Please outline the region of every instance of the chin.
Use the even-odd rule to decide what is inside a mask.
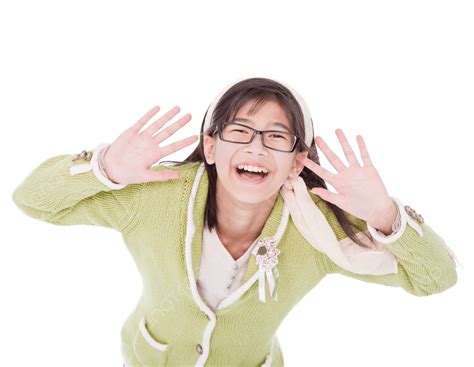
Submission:
[[[279,191],[278,189],[270,190],[264,190],[266,191],[258,190],[253,191],[249,190],[234,190],[231,195],[238,201],[249,204],[257,204],[262,203],[266,201],[274,201]]]
[[[243,181],[239,179],[236,173],[232,172],[231,174],[226,176],[225,178],[218,175],[219,184],[223,187],[225,191],[237,201],[249,204],[256,204],[264,202],[268,200],[274,201],[283,183],[275,184],[275,177],[273,174],[268,177],[268,180],[257,184]]]

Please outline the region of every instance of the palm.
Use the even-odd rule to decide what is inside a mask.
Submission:
[[[371,161],[362,136],[357,136],[357,140],[364,165],[360,165],[342,130],[337,129],[336,134],[342,146],[345,155],[349,163],[349,167],[345,165],[320,137],[316,137],[315,141],[338,173],[334,174],[326,170],[316,163],[308,159],[304,161],[305,165],[337,190],[337,194],[323,188],[313,188],[310,191],[318,195],[325,200],[331,202],[347,212],[355,216],[368,222],[372,222],[377,216],[391,201],[390,197],[377,170],[373,165]]]
[[[124,131],[111,145],[104,159],[107,160],[108,173],[116,182],[125,183],[138,183],[152,181],[162,181],[180,176],[172,170],[162,170],[156,173],[149,168],[162,158],[179,150],[195,142],[199,137],[195,135],[164,146],[158,145],[167,139],[191,120],[191,115],[188,113],[170,126],[162,129],[163,126],[181,110],[177,105],[160,118],[153,122],[147,127],[141,130],[148,121],[161,109],[157,105],[129,128]]]

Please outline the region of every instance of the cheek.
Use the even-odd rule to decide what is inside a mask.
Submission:
[[[293,168],[293,161],[281,161],[278,166],[279,176],[287,178],[286,177],[292,172]]]
[[[231,161],[232,155],[227,151],[221,149],[216,151],[216,156],[215,160],[216,168],[218,175],[219,175],[224,178],[224,177],[229,178],[229,177],[232,173],[232,166]]]

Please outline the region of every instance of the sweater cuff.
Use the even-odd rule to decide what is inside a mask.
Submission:
[[[374,239],[383,244],[390,244],[395,242],[402,236],[405,231],[407,224],[411,226],[418,233],[420,237],[423,237],[423,232],[419,224],[411,216],[413,212],[408,212],[406,208],[403,204],[399,199],[395,197],[391,197],[393,201],[394,201],[398,208],[398,216],[396,223],[399,221],[398,225],[398,229],[394,230],[390,235],[386,235],[378,230],[367,223],[367,228],[370,233],[374,238]]]
[[[95,148],[94,148],[92,156],[90,159],[90,163],[83,164],[71,166],[69,170],[71,175],[74,175],[86,172],[92,170],[98,180],[105,185],[110,188],[116,190],[121,189],[127,186],[126,184],[121,184],[115,183],[110,180],[105,176],[102,173],[100,169],[98,163],[99,153],[110,145],[109,143],[101,143]]]

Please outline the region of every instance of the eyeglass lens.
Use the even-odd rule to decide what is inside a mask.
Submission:
[[[266,131],[261,135],[263,135],[264,143],[267,147],[272,148],[279,150],[286,151],[291,151],[293,147],[295,138],[293,134],[287,132],[279,131]],[[237,124],[230,123],[225,125],[222,134],[224,139],[231,142],[244,143],[249,143],[253,135],[253,129]]]

